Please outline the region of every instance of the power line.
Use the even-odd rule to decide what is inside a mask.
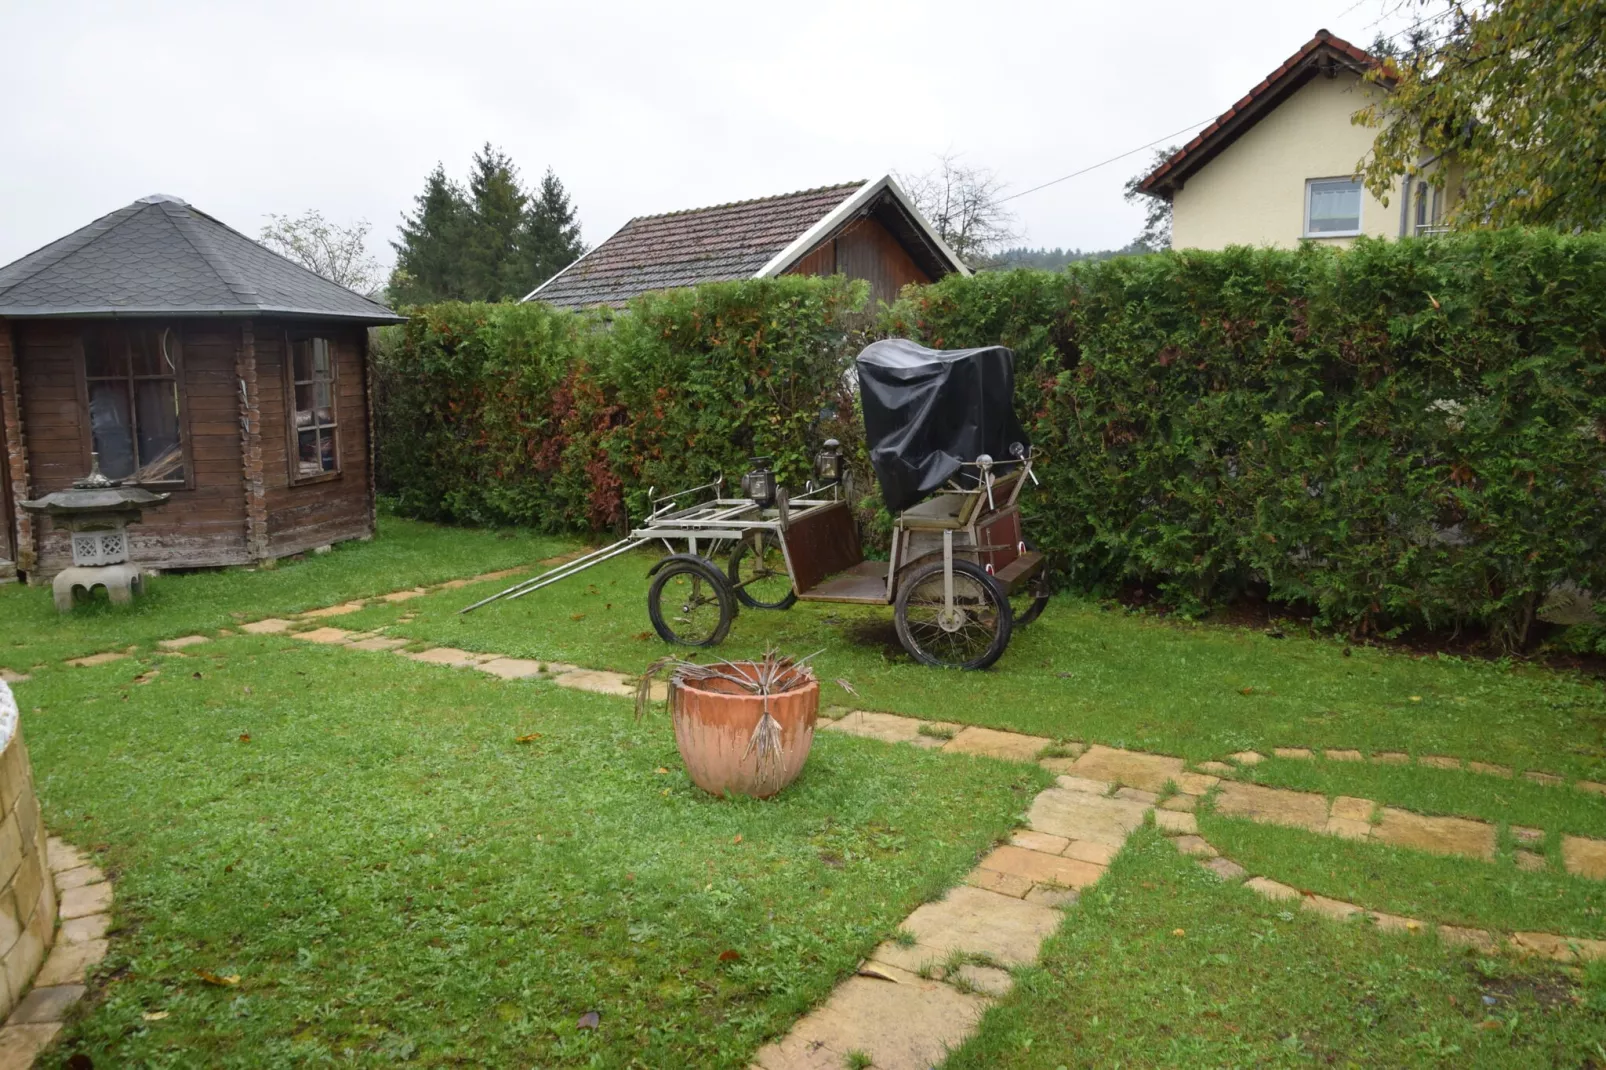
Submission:
[[[1165,135],[1150,142],[1079,170],[1006,197],[1000,198],[998,203],[1003,203],[1085,174],[1172,139],[1182,134],[1213,121],[1217,116],[1192,123],[1170,134]]]

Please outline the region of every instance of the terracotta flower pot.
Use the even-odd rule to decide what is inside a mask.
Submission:
[[[800,773],[811,748],[818,711],[819,689],[817,681],[768,697],[769,711],[780,727],[781,751],[779,762],[764,770],[756,749],[749,747],[767,698],[747,692],[728,680],[672,681],[671,710],[677,746],[693,782],[706,791],[720,796],[728,792],[759,798],[771,797],[793,782]],[[733,663],[720,666],[725,672],[755,678],[751,663]]]

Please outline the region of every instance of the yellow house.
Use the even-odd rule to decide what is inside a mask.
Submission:
[[[1421,180],[1440,161],[1423,160],[1417,177],[1402,176],[1385,204],[1365,189],[1356,168],[1370,150],[1376,130],[1351,123],[1351,116],[1389,90],[1390,78],[1368,81],[1365,76],[1380,65],[1369,53],[1323,30],[1141,182],[1139,189],[1173,204],[1172,245],[1176,248],[1219,249],[1229,245],[1293,246],[1306,239],[1347,245],[1357,235],[1391,237],[1438,231],[1450,193]]]

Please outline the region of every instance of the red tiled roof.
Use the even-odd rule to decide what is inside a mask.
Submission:
[[[604,304],[619,308],[640,293],[717,281],[751,278],[775,256],[866,184],[859,181],[776,196],[672,213],[634,218],[607,240],[530,295],[530,299],[574,309]]]
[[[1263,114],[1280,101],[1280,91],[1298,87],[1290,84],[1298,80],[1301,85],[1325,56],[1360,72],[1378,68],[1381,62],[1370,54],[1324,29],[1319,29],[1314,37],[1144,179],[1138,188],[1149,193],[1164,193],[1251,127]]]

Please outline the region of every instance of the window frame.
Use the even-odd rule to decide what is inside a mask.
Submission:
[[[177,420],[180,454],[183,462],[184,479],[136,480],[133,473],[119,481],[124,485],[156,488],[160,490],[194,490],[196,482],[190,423],[190,408],[185,370],[185,344],[182,324],[131,320],[98,320],[84,324],[75,332],[76,358],[74,368],[81,420],[81,437],[84,473],[89,473],[91,454],[95,453],[93,417],[90,404],[90,388],[85,341],[89,331],[124,336],[128,331],[158,329],[171,332],[176,342],[172,376],[136,376],[131,365],[125,381],[129,386],[130,431],[135,445],[137,462],[138,419],[132,384],[139,380],[173,380],[178,405]],[[96,381],[106,381],[112,377],[94,376]]]
[[[1325,177],[1306,178],[1304,186],[1302,239],[1323,239],[1355,237],[1364,234],[1365,187],[1356,176],[1329,176]],[[1317,183],[1336,183],[1337,181],[1356,185],[1359,196],[1356,217],[1356,228],[1352,230],[1311,232],[1311,204],[1313,188]]]
[[[309,328],[285,329],[283,339],[283,382],[286,431],[285,446],[289,486],[302,486],[341,479],[344,469],[341,438],[342,416],[339,400],[339,338],[334,332]],[[299,447],[299,428],[296,422],[297,407],[294,348],[296,343],[321,338],[329,347],[329,384],[332,427],[328,428],[333,445],[334,469],[313,474],[302,474],[300,470]]]

